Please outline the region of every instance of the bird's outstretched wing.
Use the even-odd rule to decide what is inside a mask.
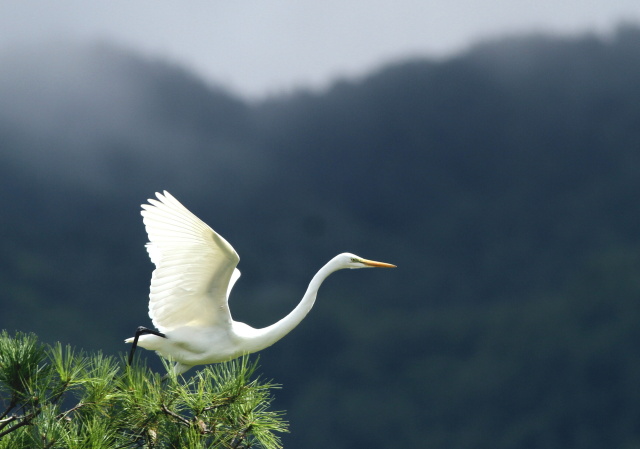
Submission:
[[[156,193],[158,200],[148,199],[149,204],[143,204],[141,213],[149,239],[147,249],[152,262],[157,266],[152,275],[150,291],[149,315],[158,331],[165,332],[184,326],[200,326],[227,325],[232,322],[227,303],[229,294],[233,285],[241,274],[236,268],[239,261],[239,256],[228,242],[187,209],[168,192]]]

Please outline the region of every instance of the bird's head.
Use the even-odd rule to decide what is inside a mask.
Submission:
[[[337,256],[340,262],[341,268],[357,269],[358,268],[373,268],[377,267],[382,268],[395,268],[396,266],[392,264],[365,259],[354,254],[348,253],[343,253]]]

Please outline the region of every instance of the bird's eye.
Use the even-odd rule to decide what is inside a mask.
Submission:
[[[351,262],[356,263],[360,261],[356,258],[351,258]]]

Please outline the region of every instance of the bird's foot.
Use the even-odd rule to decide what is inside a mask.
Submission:
[[[140,335],[150,334],[158,336],[163,338],[167,338],[166,335],[158,331],[153,330],[142,326],[139,326],[136,331],[132,344],[132,348],[131,348],[128,360],[128,365],[131,365],[138,342]]]

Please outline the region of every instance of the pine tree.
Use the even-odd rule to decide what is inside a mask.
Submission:
[[[12,337],[4,330],[0,335],[0,449],[58,449],[171,448],[189,449],[212,448],[258,448],[273,449],[282,447],[277,433],[288,431],[282,413],[268,410],[272,399],[271,391],[279,386],[254,376],[257,365],[246,356],[229,362],[205,367],[188,378],[176,377],[165,363],[168,374],[163,377],[137,362],[132,367],[119,360],[99,354],[86,354],[58,344],[52,346],[40,343],[35,335],[19,333]]]

